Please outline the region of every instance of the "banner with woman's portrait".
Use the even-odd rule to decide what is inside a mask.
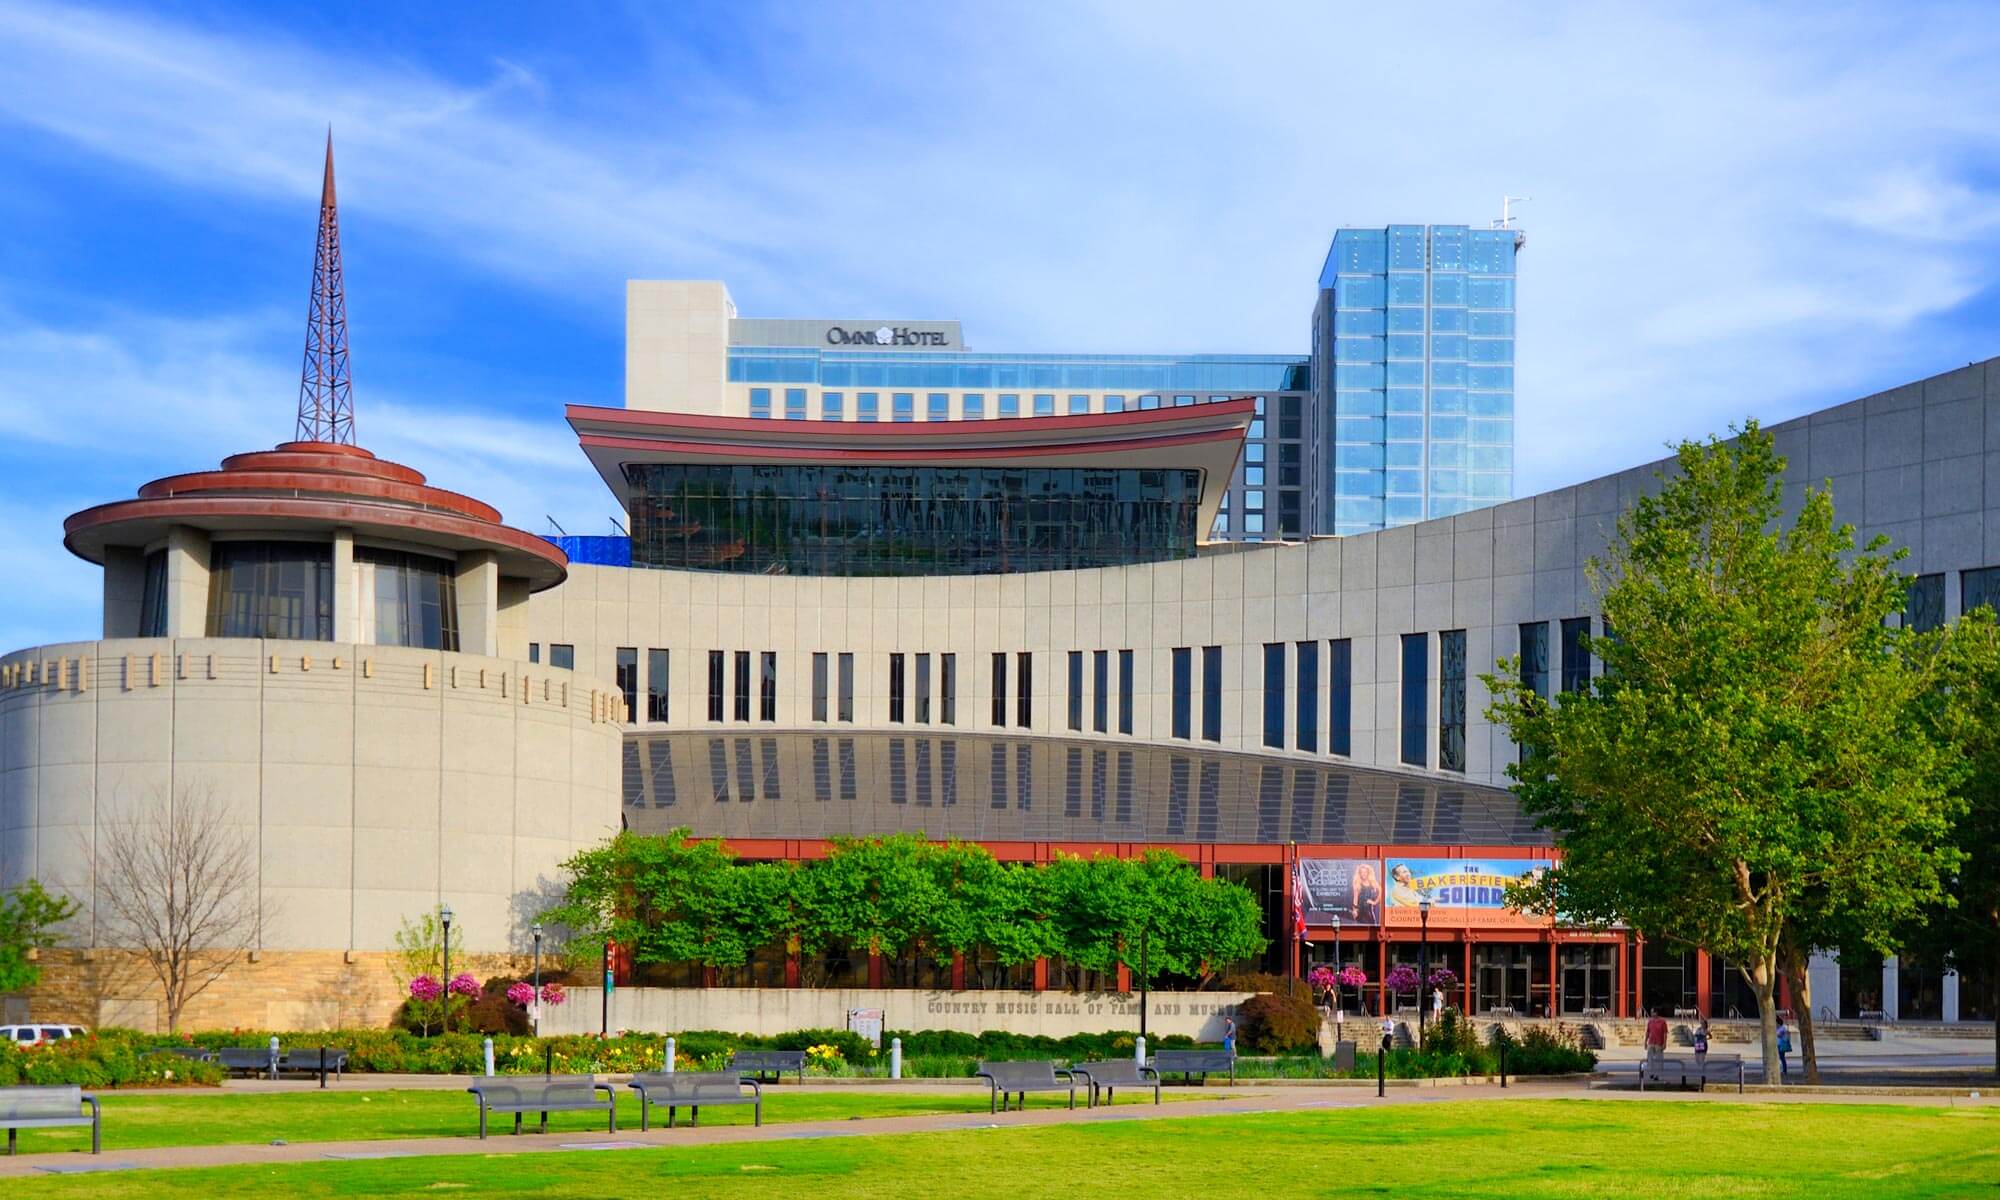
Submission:
[[[1375,927],[1382,923],[1384,894],[1380,861],[1364,859],[1321,859],[1305,858],[1297,861],[1294,872],[1295,893],[1308,928],[1331,926],[1336,915],[1343,926]]]

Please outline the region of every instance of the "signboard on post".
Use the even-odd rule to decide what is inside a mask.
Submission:
[[[884,1015],[881,1009],[852,1009],[847,1011],[847,1024],[848,1030],[866,1039],[877,1049],[881,1048]]]

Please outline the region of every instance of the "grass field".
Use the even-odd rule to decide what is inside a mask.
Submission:
[[[308,1091],[281,1093],[205,1092],[165,1095],[102,1094],[104,1151],[172,1145],[330,1141],[473,1135],[477,1129],[477,1103],[461,1090],[415,1089],[370,1092]],[[984,1088],[924,1094],[865,1087],[836,1092],[796,1092],[780,1086],[766,1088],[762,1113],[766,1124],[948,1113],[986,1114],[990,1100]],[[89,1129],[80,1127],[21,1131],[20,1153],[89,1149]],[[603,1115],[572,1112],[550,1114],[550,1131],[605,1134]],[[754,1116],[749,1106],[709,1106],[701,1113],[701,1125],[751,1125]],[[621,1087],[617,1118],[621,1129],[640,1127],[637,1099]],[[1030,1108],[1064,1106],[1065,1096],[1030,1095]],[[490,1117],[493,1136],[512,1134],[512,1117]],[[1142,1102],[1137,1090],[1118,1095],[1120,1106]],[[652,1119],[664,1125],[666,1113],[656,1106]],[[528,1116],[523,1129],[534,1131],[537,1118]],[[1166,1098],[1198,1099],[1199,1093]]]
[[[1407,1198],[1642,1196],[1647,1200],[1715,1200],[1719,1197],[1800,1198],[1971,1197],[2000,1195],[2000,1111],[1964,1109],[1563,1100],[1523,1102],[1460,1101],[1346,1110],[763,1142],[654,1150],[422,1158],[110,1174],[63,1179],[8,1180],[8,1200],[63,1196],[219,1198],[278,1194],[291,1198],[454,1192],[572,1197],[742,1197],[805,1194],[817,1200],[920,1196],[1035,1198],[1077,1195],[1159,1197],[1390,1195]]]

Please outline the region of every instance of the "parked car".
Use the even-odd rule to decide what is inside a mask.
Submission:
[[[17,1024],[13,1025],[0,1025],[0,1041],[10,1042],[20,1046],[45,1044],[66,1039],[88,1036],[89,1031],[83,1027],[75,1025],[41,1024]]]

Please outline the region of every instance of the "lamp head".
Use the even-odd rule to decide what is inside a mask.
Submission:
[[[536,920],[532,925],[531,933],[535,941],[538,942],[543,938],[543,927],[540,921]]]
[[[1419,906],[1421,916],[1427,917],[1431,907],[1431,902],[1428,898],[1420,899]]]
[[[448,928],[452,922],[453,913],[451,908],[448,903],[440,906],[440,919],[443,925]]]

